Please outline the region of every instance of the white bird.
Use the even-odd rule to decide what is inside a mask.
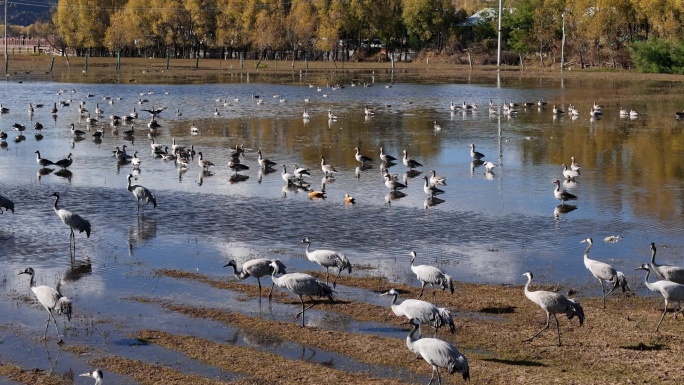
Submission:
[[[578,163],[575,162],[575,157],[573,156],[571,156],[571,162],[570,169],[577,172],[578,174],[579,175],[581,167]]]
[[[311,241],[306,237],[298,244],[306,244],[305,254],[308,260],[316,263],[326,268],[326,284],[328,284],[329,276],[329,268],[337,268],[338,271],[333,280],[333,287],[335,287],[337,279],[342,270],[347,270],[350,275],[352,271],[352,266],[347,257],[341,253],[331,250],[320,249],[314,251],[310,251]]]
[[[418,297],[418,299],[422,297],[425,285],[429,283],[433,290],[433,296],[435,304],[436,302],[436,296],[435,285],[441,286],[443,290],[449,289],[452,295],[454,292],[454,287],[452,277],[442,271],[439,268],[427,265],[414,265],[415,260],[417,255],[415,251],[410,252],[411,258],[411,269],[421,283],[421,291]]]
[[[552,183],[556,184],[556,188],[554,190],[554,194],[555,198],[561,201],[561,205],[562,204],[566,203],[564,202],[570,200],[575,200],[578,198],[575,195],[570,193],[565,190],[560,188],[560,180],[556,180]]]
[[[310,119],[310,114],[306,111],[308,110],[304,109],[302,116],[304,120]]]
[[[337,173],[336,169],[331,165],[326,163],[324,156],[320,156],[321,162],[321,168],[327,178],[329,173],[332,176],[333,173]]]
[[[302,305],[302,311],[297,314],[295,318],[302,316],[302,327],[305,327],[304,312],[317,304],[312,300],[312,304],[305,308],[304,302],[302,296],[306,295],[310,297],[316,296],[320,298],[326,297],[332,302],[334,290],[327,285],[317,280],[311,275],[300,273],[295,273],[285,274],[278,278],[276,274],[280,274],[280,267],[277,263],[273,262],[271,264],[273,271],[271,275],[274,285],[285,288],[292,292],[298,296]]]
[[[375,114],[373,109],[371,109],[367,106],[364,106],[364,112],[366,116],[371,116]]]
[[[172,151],[174,154],[177,150],[181,150],[184,149],[184,146],[183,146],[176,144],[175,138],[172,138],[172,144],[171,149],[172,147]]]
[[[336,121],[338,119],[337,115],[333,114],[331,110],[328,110],[328,119],[334,121]]]
[[[155,143],[155,139],[153,138],[151,138],[151,141],[150,146],[153,151],[160,150],[162,150],[164,146],[161,144]]]
[[[94,385],[103,385],[103,372],[99,369],[97,369],[92,372],[80,374],[79,376],[94,378],[96,381]]]
[[[442,185],[442,186],[446,185],[446,179],[448,178],[442,177],[438,177],[435,170],[431,170],[430,183],[433,185]]]
[[[10,200],[7,198],[0,195],[0,214],[4,214],[4,211],[12,211],[13,214],[14,212],[14,203]]]
[[[276,163],[262,156],[262,152],[259,150],[257,151],[258,157],[258,163],[261,167],[263,169],[267,169],[271,168],[276,165]]]
[[[631,109],[629,113],[629,116],[632,117],[637,117],[639,115],[638,112],[632,109]]]
[[[681,284],[684,284],[684,269],[678,266],[668,265],[659,265],[655,262],[655,258],[657,250],[654,243],[650,243],[651,254],[650,265],[654,272],[659,276],[669,281],[674,282]]]
[[[257,278],[259,289],[259,302],[261,302],[262,294],[261,295],[262,289],[260,281],[261,277],[272,275],[273,271],[272,262],[278,265],[281,273],[286,274],[286,267],[280,260],[276,259],[272,260],[263,258],[257,258],[259,259],[254,259],[244,262],[240,270],[239,271],[235,260],[232,260],[222,267],[232,266],[234,274],[239,280],[243,280],[251,276]],[[274,283],[268,296],[269,301],[271,301]]]
[[[439,130],[437,131],[441,130],[442,126],[435,121],[433,121],[433,126],[434,130]]]
[[[383,162],[387,162],[389,163],[397,160],[396,158],[390,155],[386,154],[383,147],[380,147],[380,158]]]
[[[132,185],[131,182],[133,175],[129,174],[127,178],[128,182],[127,188],[134,196],[137,200],[137,207],[139,213],[141,207],[144,209],[146,205],[151,203],[156,210],[157,205],[156,198],[154,194],[148,189],[142,186],[138,185]],[[143,202],[141,206],[140,202]]]
[[[675,317],[681,310],[681,301],[684,301],[684,285],[666,280],[662,280],[651,283],[647,282],[650,274],[650,268],[648,264],[643,264],[635,270],[646,270],[647,272],[644,281],[648,289],[654,292],[658,292],[663,296],[665,303],[664,311],[658,324],[655,331],[658,332],[659,327],[667,312],[667,307],[669,301],[678,303],[679,310],[675,312]]]
[[[530,342],[538,335],[545,330],[549,328],[550,324],[550,316],[553,315],[557,325],[558,341],[558,346],[561,346],[560,327],[556,314],[565,314],[570,319],[577,315],[581,327],[585,319],[583,309],[579,301],[573,299],[569,299],[559,293],[547,291],[529,291],[529,285],[532,280],[533,276],[531,272],[527,272],[522,275],[527,276],[528,280],[524,288],[524,292],[526,297],[541,307],[546,313],[546,323],[545,327],[524,342]]]
[[[354,150],[356,151],[355,158],[357,161],[363,164],[370,162],[372,162],[372,160],[370,157],[360,154],[358,147],[355,147]]]
[[[423,187],[424,191],[428,196],[433,197],[437,195],[445,193],[443,192],[445,191],[438,188],[434,185],[429,182],[430,178],[428,176],[424,176],[423,178],[425,182]]]
[[[102,115],[104,113],[103,109],[100,108],[98,103],[96,103],[96,107],[95,112],[97,115]]]
[[[564,177],[568,180],[574,180],[579,174],[578,172],[568,168],[566,164],[564,164],[562,165],[563,169],[563,173]]]
[[[47,159],[43,158],[42,159],[39,151],[35,151],[35,154],[37,154],[37,163],[42,167],[46,167],[54,164],[53,162]]]
[[[139,168],[139,167],[142,162],[142,160],[141,159],[137,157],[138,152],[136,151],[133,156],[131,160],[131,162],[134,168]]]
[[[483,164],[487,173],[492,173],[493,169],[498,166],[494,163],[489,161],[487,161],[483,163]]]
[[[190,129],[191,133],[195,133],[195,134],[199,132],[199,128],[193,123],[195,122],[192,122],[191,125]]]
[[[553,114],[557,116],[560,115],[564,114],[564,112],[561,108],[557,108],[556,105],[553,105],[553,109],[552,110]]]
[[[450,110],[453,111],[457,111],[455,110],[459,107],[456,105],[455,105],[453,101],[451,101],[450,106]]]
[[[629,111],[625,110],[627,109],[621,108],[620,107],[619,114],[622,117],[628,116],[629,115]]]
[[[64,209],[60,209],[58,206],[58,202],[60,198],[60,194],[58,192],[54,192],[51,196],[56,197],[54,203],[53,207],[55,212],[66,225],[70,227],[70,247],[73,239],[74,250],[75,248],[75,237],[74,230],[76,229],[81,233],[85,231],[88,239],[91,232],[91,226],[89,222],[77,214],[76,214]]]
[[[620,280],[617,272],[613,267],[606,263],[588,258],[588,254],[593,244],[592,238],[588,238],[580,242],[583,243],[589,243],[584,254],[584,265],[601,284],[603,296],[602,302],[605,309],[605,298],[613,292],[620,284]],[[604,281],[609,282],[613,284],[613,288],[606,294],[604,285]],[[624,285],[623,290],[624,292]]]
[[[281,177],[287,184],[289,186],[293,183],[292,179],[295,177],[291,174],[287,172],[285,163],[282,166],[283,169]]]
[[[391,308],[395,315],[409,319],[413,319],[422,325],[430,325],[434,327],[436,333],[441,326],[448,326],[452,334],[455,332],[455,326],[450,312],[445,308],[439,308],[432,304],[423,300],[407,299],[398,304],[396,302],[398,298],[399,294],[396,290],[392,288],[387,292],[380,294],[383,296],[387,295],[393,297]]]
[[[42,306],[48,311],[49,315],[47,321],[44,335],[44,339],[47,340],[47,330],[52,318],[59,339],[58,343],[63,343],[53,311],[56,311],[58,315],[64,314],[70,322],[71,318],[72,312],[72,304],[69,298],[65,297],[56,289],[43,285],[39,286],[35,286],[35,279],[34,281],[35,271],[30,267],[19,273],[20,274],[26,274],[30,275],[30,287],[36,297]]]
[[[210,167],[215,165],[210,161],[205,159],[203,159],[203,155],[201,151],[199,153],[198,151],[199,160],[198,158],[198,163],[203,169],[204,170],[208,170],[209,168]]]
[[[468,361],[466,357],[461,353],[452,345],[442,340],[434,338],[416,338],[415,334],[419,327],[419,323],[414,320],[408,322],[413,325],[413,328],[407,337],[406,341],[408,349],[415,354],[421,356],[428,364],[432,366],[432,376],[429,385],[434,381],[435,374],[437,375],[438,385],[442,384],[438,368],[445,368],[450,375],[459,371],[465,381],[469,381],[470,377]]]
[[[92,125],[96,124],[99,121],[95,118],[91,117],[90,113],[88,113],[86,120],[87,124]]]
[[[475,151],[475,146],[474,144],[470,144],[470,154],[473,160],[478,160],[478,161],[485,157],[485,155],[479,152]]]
[[[402,161],[404,165],[410,169],[412,169],[418,167],[422,167],[423,165],[415,160],[408,157],[408,155],[407,150],[403,150],[403,156]]]
[[[298,167],[296,164],[293,164],[293,175],[297,178],[301,180],[305,177],[309,177],[310,175],[308,169]]]

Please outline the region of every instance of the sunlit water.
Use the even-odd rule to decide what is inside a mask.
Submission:
[[[305,260],[301,238],[308,235],[314,248],[330,248],[343,252],[355,264],[374,268],[353,273],[387,276],[393,282],[414,282],[409,267],[409,251],[416,250],[419,264],[437,264],[459,281],[522,284],[521,274],[530,269],[544,280],[577,284],[595,283],[582,264],[585,237],[594,237],[593,257],[610,262],[634,281],[643,278],[632,270],[649,257],[648,243],[660,244],[659,260],[681,265],[684,140],[681,127],[672,114],[682,106],[661,95],[682,92],[667,84],[610,82],[606,84],[529,80],[461,82],[457,84],[377,84],[333,90],[319,81],[311,88],[305,78],[291,84],[125,85],[6,83],[0,87],[0,103],[11,111],[0,116],[0,130],[10,134],[0,150],[0,194],[15,202],[15,212],[0,215],[0,259],[4,265],[1,308],[8,334],[24,330],[7,339],[6,346],[36,342],[47,314],[18,300],[28,292],[28,277],[15,275],[29,265],[37,271],[38,283],[54,286],[60,280],[62,293],[75,299],[75,310],[122,323],[127,331],[139,316],[159,318],[165,312],[120,299],[133,295],[148,295],[262,315],[258,308],[232,302],[228,293],[207,293],[206,287],[152,277],[153,269],[164,268],[190,270],[218,277],[230,277],[223,264],[234,258],[240,263],[254,257],[280,258],[293,271],[321,268]],[[164,107],[157,143],[191,145],[217,166],[204,174],[194,159],[186,170],[152,157],[146,124],[150,115],[140,109]],[[326,200],[309,200],[306,191],[286,187],[279,165],[274,172],[260,172],[256,151],[260,149],[266,157],[291,169],[293,164],[310,169],[310,187],[319,191],[325,181]],[[413,178],[401,162],[389,169],[409,185],[401,198],[392,197],[383,182],[378,155],[380,146],[399,159],[403,150],[424,165]],[[92,223],[93,235],[76,234],[76,259],[69,258],[69,230],[52,211],[52,192],[61,192],[60,206],[83,216]],[[552,180],[563,179],[561,163],[569,163],[572,155],[582,166],[580,178],[563,186],[579,197],[570,213],[559,213]],[[127,338],[118,328],[102,326],[118,337],[95,338],[82,317],[67,341],[97,346],[118,346],[113,352],[139,359],[115,341]],[[137,216],[134,198],[126,189],[126,176],[133,171],[135,183],[153,190],[160,207]],[[403,333],[373,325],[331,322],[326,314],[311,311],[310,324],[403,337]],[[497,103],[545,100],[549,103],[544,109],[519,107],[515,118],[488,113],[489,99]],[[111,133],[108,115],[126,115],[136,108],[135,141]],[[97,102],[105,112],[97,126],[104,125],[105,137],[96,142],[77,108],[82,99],[93,116]],[[34,150],[53,162],[73,153],[74,163],[66,173],[41,173],[35,159]],[[423,179],[432,169],[448,180],[437,206],[423,191]],[[237,179],[227,167],[230,147],[245,144],[243,163],[251,167]],[[118,165],[111,151],[124,144],[144,161],[135,173],[130,164]],[[28,354],[3,348],[0,360],[38,361],[28,364],[44,368],[44,352]],[[470,144],[498,166],[491,175],[471,163]],[[185,334],[186,317],[168,318],[155,327]],[[575,104],[581,116],[554,118],[550,106]],[[478,111],[451,113],[449,102],[479,104]],[[321,155],[338,170],[333,180],[326,180],[320,168]],[[603,105],[604,118],[592,122],[587,114],[595,100]],[[375,160],[363,169],[354,158],[354,146]],[[641,112],[635,121],[618,117],[621,106]],[[76,141],[67,128],[71,122],[86,132],[85,139]],[[276,319],[290,319],[293,307],[275,306]],[[55,120],[49,113],[53,103],[71,98],[71,107],[59,107]],[[197,326],[195,334],[214,339],[209,327]],[[14,122],[28,126],[21,138],[11,127]],[[358,298],[359,293],[341,286],[339,295]],[[356,205],[344,205],[344,193],[356,197]],[[619,243],[603,243],[604,236],[620,235]],[[85,363],[62,358],[78,369],[88,369]],[[211,368],[196,367],[196,372],[216,377]],[[29,116],[28,103],[45,104]],[[375,116],[365,118],[364,105],[375,109]],[[192,123],[199,127],[199,136],[189,133]],[[32,128],[35,121],[45,125],[40,133]],[[339,117],[329,122],[328,109]],[[305,107],[312,119],[301,119]],[[370,292],[366,301],[377,302]]]

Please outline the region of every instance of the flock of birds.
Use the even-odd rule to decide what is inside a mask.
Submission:
[[[421,283],[421,292],[417,299],[407,299],[398,303],[399,292],[392,288],[381,295],[393,297],[390,306],[394,314],[407,319],[412,328],[406,339],[408,349],[425,360],[432,368],[431,384],[436,379],[441,384],[440,367],[451,373],[459,372],[466,381],[470,376],[467,358],[452,345],[436,337],[439,328],[446,327],[454,334],[456,329],[452,315],[448,309],[438,307],[435,287],[454,293],[453,279],[439,268],[427,265],[415,265],[416,253],[411,251],[410,268]],[[312,297],[333,299],[338,276],[344,271],[352,274],[352,265],[345,255],[337,251],[323,249],[311,250],[311,241],[306,237],[299,243],[305,245],[306,259],[326,268],[325,282],[305,273],[287,273],[286,267],[281,261],[261,258],[247,261],[239,266],[233,259],[223,266],[233,268],[233,273],[240,281],[252,277],[257,279],[260,303],[262,298],[261,278],[270,276],[272,284],[268,297],[270,302],[275,286],[286,289],[299,297],[302,310],[295,315],[305,327],[304,312],[317,304]],[[677,266],[659,265],[655,262],[656,246],[651,242],[651,261],[637,268],[646,271],[645,284],[652,291],[660,293],[665,301],[665,308],[656,328],[658,332],[670,302],[678,303],[684,299],[684,269]],[[550,326],[550,319],[553,314],[557,327],[558,345],[561,345],[560,328],[556,314],[564,314],[570,319],[577,317],[581,327],[585,318],[583,307],[577,300],[568,298],[556,292],[529,290],[533,274],[526,271],[527,282],[524,287],[525,296],[546,311],[546,326],[525,341],[531,341]],[[173,140],[170,147],[156,142],[155,136],[160,125],[155,118],[166,109],[141,109],[152,116],[147,124],[153,157],[175,162],[180,168],[187,167],[196,154],[198,166],[205,172],[216,165],[204,156],[201,151],[195,152],[194,146],[184,147]],[[30,267],[19,273],[30,276],[30,287],[36,298],[49,314],[44,334],[46,340],[50,321],[53,321],[59,342],[63,343],[54,313],[72,318],[72,301],[57,290],[46,285],[36,286],[34,270]],[[414,178],[423,172],[415,170],[424,166],[418,161],[410,157],[406,148],[399,159],[389,154],[380,146],[379,156],[384,184],[395,197],[403,195],[408,183],[399,180],[399,175],[390,173],[389,168],[400,162],[409,170],[403,177]],[[588,257],[593,241],[589,238],[581,242],[588,243],[584,256],[584,265],[601,284],[603,308],[607,296],[620,287],[624,291],[629,289],[626,276],[608,264]],[[60,194],[55,191],[53,207],[56,214],[70,230],[70,245],[75,251],[75,232],[85,233],[88,238],[91,232],[90,222],[79,215],[59,207]],[[286,164],[281,164],[283,180],[287,187],[295,186],[307,190],[310,198],[325,198],[325,183],[320,191],[313,190],[305,179],[311,176],[311,170],[293,165],[289,173]],[[446,180],[433,170],[423,177],[423,189],[432,205],[440,202],[436,196],[443,193]],[[136,199],[138,212],[148,206],[157,207],[156,197],[148,188],[133,184],[133,175],[129,173],[127,189]],[[250,168],[241,162],[246,150],[243,145],[232,149],[227,167],[236,175]],[[553,194],[561,203],[558,210],[565,212],[575,209],[565,201],[578,199],[574,195],[561,188],[560,180],[556,179]],[[117,161],[138,168],[142,162],[136,153],[129,155],[124,145],[116,148],[113,154]],[[56,163],[41,157],[40,151],[35,151],[37,162],[41,168],[55,166],[65,170],[75,161],[71,153]],[[486,173],[491,173],[497,164],[484,160],[485,155],[477,151],[474,144],[470,144],[470,155],[475,166],[484,166]],[[95,126],[104,112],[97,103],[94,118],[85,107],[85,101],[79,104],[79,114],[86,117],[88,128]],[[122,121],[131,124],[138,118],[138,110],[134,110],[124,117],[110,115],[111,130],[117,133]],[[570,166],[562,165],[564,181],[573,181],[579,176],[581,167],[572,156]],[[516,114],[518,104],[510,102],[501,107],[490,101],[490,113]],[[261,170],[272,170],[279,164],[264,157],[259,149],[256,161]],[[325,179],[333,178],[337,171],[322,155],[320,167]],[[0,214],[6,211],[14,212],[15,205],[10,199],[0,195]],[[364,167],[373,162],[373,158],[354,148],[356,160]],[[478,109],[477,105],[463,103],[460,107],[452,102],[449,109],[468,111]],[[433,302],[421,300],[426,284],[432,285]],[[97,384],[102,384],[103,373],[99,370],[80,375],[94,378]],[[423,338],[420,328],[424,325],[434,328],[433,338]],[[81,138],[89,134],[70,124],[72,137]],[[589,113],[593,117],[601,116],[602,107],[595,104]],[[138,131],[132,125],[130,129],[121,131],[125,137],[134,137]],[[637,117],[638,112],[621,109],[620,116]],[[104,134],[104,128],[100,127],[91,135],[98,141]],[[664,279],[656,282],[648,282],[651,271]],[[21,133],[27,128],[16,122],[12,127]],[[553,113],[556,117],[566,112],[553,105]],[[345,193],[344,202],[354,204],[356,199]],[[571,105],[568,110],[573,117],[580,113]],[[193,123],[189,131],[195,135],[200,130]],[[373,115],[374,111],[366,106],[364,110],[366,116]],[[30,104],[29,113],[43,106]],[[338,117],[328,110],[328,118],[333,121]],[[335,275],[330,286],[329,282],[330,268]],[[8,113],[9,109],[0,105],[0,113]],[[311,298],[311,304],[305,305],[304,297]],[[69,107],[69,101],[60,103],[61,107]],[[537,106],[542,109],[546,103],[538,101]],[[302,118],[309,119],[309,113],[305,110]],[[34,127],[37,131],[43,128],[39,122]],[[2,133],[0,139],[4,142],[8,134]],[[677,118],[684,118],[684,113],[676,113]],[[612,286],[606,293],[605,282]],[[57,102],[51,112],[57,114]],[[530,107],[535,103],[525,103],[523,107]],[[434,121],[434,129],[442,128]],[[139,98],[140,105],[148,101]]]

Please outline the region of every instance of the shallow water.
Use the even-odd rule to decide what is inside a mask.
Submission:
[[[203,306],[222,307],[235,298],[225,293],[208,294],[205,286],[151,277],[153,269],[166,268],[195,271],[217,277],[232,276],[222,265],[232,258],[240,263],[255,257],[281,258],[290,271],[321,269],[305,259],[300,239],[308,235],[314,248],[330,248],[344,252],[354,264],[371,266],[353,273],[387,276],[392,282],[415,282],[409,267],[409,252],[416,249],[419,264],[436,264],[460,281],[523,284],[522,272],[534,271],[541,281],[580,284],[594,282],[582,264],[583,238],[594,237],[593,257],[610,262],[634,281],[643,278],[632,270],[649,258],[648,243],[659,244],[659,261],[682,265],[683,127],[672,115],[682,107],[666,95],[681,93],[681,86],[655,83],[586,84],[580,81],[505,80],[499,87],[491,80],[453,84],[394,84],[388,89],[380,76],[374,86],[334,90],[321,83],[309,88],[307,78],[289,84],[123,85],[32,83],[5,83],[0,89],[0,103],[11,111],[0,116],[0,129],[10,135],[0,150],[0,195],[14,200],[16,213],[0,215],[0,259],[4,263],[1,309],[5,322],[19,325],[26,334],[22,340],[36,345],[44,324],[44,310],[16,300],[28,294],[28,277],[15,274],[31,265],[37,272],[37,283],[53,286],[59,281],[63,293],[75,300],[77,310],[115,321],[109,332],[116,337],[102,341],[78,328],[70,342],[110,347],[125,356],[125,348],[112,341],[123,340],[144,307],[120,299],[133,295],[188,298]],[[203,174],[195,159],[186,170],[151,156],[146,125],[149,115],[140,109],[167,107],[160,117],[158,143],[190,145],[217,165]],[[125,187],[131,165],[118,165],[110,150],[125,144],[144,161],[134,181],[154,191],[159,207],[136,216],[135,201]],[[305,191],[286,188],[279,166],[271,173],[260,172],[256,159],[259,148],[270,159],[291,169],[293,164],[311,169],[311,188],[320,189],[325,181],[326,200],[309,200]],[[377,157],[379,146],[398,158],[403,149],[424,165],[413,179],[401,163],[389,168],[408,184],[404,198],[392,197],[384,186]],[[575,183],[563,184],[580,199],[570,202],[576,210],[556,216],[552,180],[563,179],[561,164],[569,162],[574,155],[583,168]],[[76,258],[70,258],[68,229],[52,211],[52,191],[61,192],[60,206],[83,216],[92,223],[93,235],[76,234]],[[376,325],[331,322],[326,313],[313,310],[306,313],[309,324],[338,329],[404,336]],[[496,102],[548,100],[548,107],[521,109],[514,119],[487,113],[489,99]],[[109,114],[127,115],[134,107],[140,112],[134,141],[110,133]],[[92,112],[97,102],[104,111],[105,137],[95,142],[77,108],[81,99]],[[35,160],[34,150],[54,162],[71,152],[75,160],[67,175],[41,174]],[[430,206],[420,180],[432,170],[448,179],[439,205]],[[227,167],[230,147],[244,143],[247,150],[242,162],[250,167],[238,181]],[[492,175],[471,164],[469,143],[498,165]],[[551,106],[572,103],[582,112],[577,119],[552,117]],[[332,180],[325,180],[319,166],[321,154],[339,171]],[[448,104],[479,103],[477,112],[451,113]],[[587,114],[594,100],[604,105],[604,118],[592,122]],[[376,160],[364,170],[354,158],[354,146]],[[290,319],[296,306],[275,306],[276,319]],[[54,120],[50,113],[52,103],[72,98],[71,107],[62,107]],[[641,112],[636,121],[618,117],[620,106]],[[74,140],[67,127],[70,123],[87,132],[84,140]],[[0,360],[25,360],[21,354],[4,350]],[[27,125],[23,140],[11,128],[13,122]],[[36,121],[45,125],[39,141],[32,127]],[[358,203],[348,207],[341,199],[348,192]],[[180,332],[189,320],[179,315],[175,332]],[[44,103],[31,117],[27,112],[28,104]],[[604,236],[620,235],[619,243],[603,243]],[[237,305],[252,313],[255,299]],[[365,301],[389,305],[369,292]],[[364,117],[365,104],[376,110],[373,117]],[[153,310],[155,320],[169,317],[161,310]],[[308,122],[300,118],[305,107],[312,117]],[[327,120],[328,109],[338,115],[336,122]],[[199,126],[199,135],[190,135],[191,123]],[[441,131],[433,129],[433,120],[441,124]],[[209,368],[198,372],[216,377]],[[173,321],[163,327],[174,333]],[[258,106],[252,94],[265,101]],[[114,97],[112,106],[102,96]]]

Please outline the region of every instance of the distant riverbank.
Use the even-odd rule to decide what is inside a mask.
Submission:
[[[257,60],[244,60],[241,65],[240,60],[194,59],[170,59],[167,66],[166,58],[121,58],[121,68],[117,71],[117,58],[88,58],[87,68],[85,57],[70,57],[68,64],[66,57],[57,56],[53,57],[44,55],[12,55],[10,59],[7,81],[39,80],[65,82],[104,83],[204,83],[249,81],[272,82],[285,82],[300,81],[299,77],[322,79],[331,84],[355,81],[370,82],[376,77],[383,82],[446,82],[470,78],[519,78],[574,79],[593,80],[608,79],[668,81],[683,81],[684,76],[664,74],[645,74],[630,70],[596,69],[566,69],[562,74],[557,66],[544,68],[528,67],[523,71],[518,67],[474,66],[448,64],[435,61],[396,62],[393,72],[391,63],[365,62],[296,61],[264,60],[256,70]]]

